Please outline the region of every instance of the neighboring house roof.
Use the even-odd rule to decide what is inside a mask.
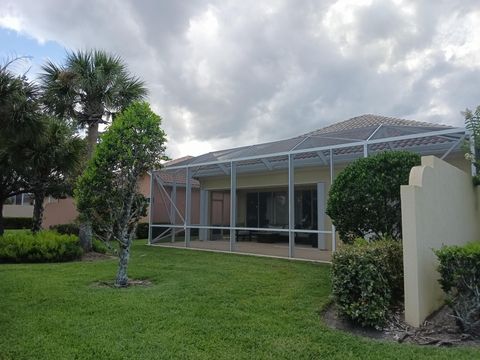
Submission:
[[[179,161],[174,165],[178,170],[178,166],[202,164],[202,170],[218,169],[219,165],[211,164],[218,162],[241,161],[237,164],[242,167],[257,165],[261,166],[262,162],[259,158],[265,155],[269,157],[268,163],[275,164],[285,163],[287,153],[294,151],[296,160],[303,160],[328,157],[330,147],[338,160],[363,154],[363,143],[369,140],[369,151],[373,152],[390,149],[401,150],[407,149],[421,152],[444,151],[452,146],[459,146],[461,138],[465,135],[464,130],[449,126],[370,114],[365,114],[312,131],[302,135],[282,140],[217,151]],[[437,131],[450,132],[451,129],[452,134],[427,135],[414,138],[413,136]],[[313,151],[320,148],[329,150]],[[387,138],[388,142],[378,141]],[[223,172],[228,173],[228,169],[223,169]],[[391,138],[404,137],[396,140]]]

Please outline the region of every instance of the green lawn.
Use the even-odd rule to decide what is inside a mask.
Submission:
[[[400,345],[360,338],[326,328],[322,322],[318,311],[329,301],[329,269],[327,265],[234,255],[149,247],[141,240],[134,245],[130,269],[131,277],[152,279],[154,286],[147,288],[114,289],[93,287],[91,282],[112,279],[116,269],[116,260],[110,260],[88,263],[0,265],[0,359],[9,359],[273,359],[346,359],[350,358],[379,359],[415,359],[421,357],[445,359],[465,359],[480,358],[480,350],[471,349],[445,349]]]

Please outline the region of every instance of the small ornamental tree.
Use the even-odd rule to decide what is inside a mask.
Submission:
[[[344,243],[352,243],[355,238],[365,236],[374,238],[389,237],[396,239],[401,239],[401,219],[400,186],[408,183],[409,174],[412,167],[421,164],[419,155],[408,152],[400,152],[388,151],[370,157],[358,159],[346,167],[336,178],[330,190],[326,213],[330,216],[341,238]]]
[[[138,222],[146,213],[147,201],[139,191],[138,182],[141,176],[151,169],[160,165],[160,160],[164,159],[165,143],[165,132],[160,128],[161,118],[152,112],[148,104],[144,102],[138,102],[131,105],[118,116],[103,136],[86,170],[79,180],[75,192],[75,197],[81,220],[92,222],[94,235],[105,241],[117,241],[119,246],[119,266],[115,284],[119,287],[127,286],[128,281],[127,270],[131,244],[134,238]]]

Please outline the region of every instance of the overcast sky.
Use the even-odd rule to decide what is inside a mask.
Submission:
[[[45,0],[41,1],[0,0],[0,56],[33,55],[31,74],[39,71],[39,65],[47,58],[61,63],[66,49],[101,48],[124,57],[131,71],[145,80],[150,91],[149,102],[161,117],[169,139],[168,154],[172,157],[195,155],[214,150],[292,137],[363,113],[371,113],[462,126],[463,121],[460,111],[480,105],[480,0],[418,0],[260,1],[256,0],[178,1]]]

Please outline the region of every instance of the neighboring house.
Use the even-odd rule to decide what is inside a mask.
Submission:
[[[462,147],[466,134],[464,129],[441,125],[374,115],[362,115],[309,133],[284,140],[218,151],[184,160],[154,173],[160,177],[180,171],[187,172],[192,180],[200,183],[200,215],[197,222],[197,216],[171,222],[170,228],[178,229],[186,227],[191,233],[186,235],[184,244],[176,243],[169,246],[182,246],[290,257],[296,257],[319,260],[328,260],[338,241],[334,228],[325,212],[328,191],[335,176],[351,161],[383,151],[396,150],[407,150],[423,155],[435,155],[468,172],[471,165],[464,158]],[[212,213],[219,193],[224,194],[224,202],[229,204],[227,220],[218,224]],[[165,229],[170,227],[156,222],[156,208],[154,208],[151,226],[152,230]],[[228,235],[223,237],[213,236],[220,231]],[[153,244],[158,240],[153,235],[150,240]],[[199,238],[192,232],[198,230]],[[192,214],[198,211],[192,206]]]
[[[171,215],[171,202],[167,196],[171,192],[171,188],[174,180],[176,180],[177,193],[176,206],[183,215],[185,208],[185,180],[184,171],[179,171],[176,175],[176,179],[173,179],[171,174],[160,174],[153,179],[156,184],[154,191],[154,215],[153,220],[157,223],[170,223]],[[53,225],[71,223],[77,220],[78,215],[73,198],[68,197],[64,199],[53,199],[45,204],[44,216],[42,226],[48,228]],[[146,198],[150,200],[150,174],[147,174],[140,179],[139,184],[140,191]],[[198,182],[192,182],[192,198],[193,204],[198,203],[199,199],[199,186]],[[192,157],[184,157],[179,159],[173,160],[165,163],[164,166],[168,166],[174,164],[179,161],[185,161]],[[199,217],[198,211],[195,210],[195,206],[192,206],[192,219],[198,221]],[[141,221],[141,222],[149,222],[149,213]],[[158,184],[162,183],[164,189]]]
[[[33,197],[29,194],[21,194],[14,196],[10,197],[4,204],[3,213],[4,218],[12,218],[16,217],[27,218],[31,218],[33,215],[33,207],[34,201]]]

